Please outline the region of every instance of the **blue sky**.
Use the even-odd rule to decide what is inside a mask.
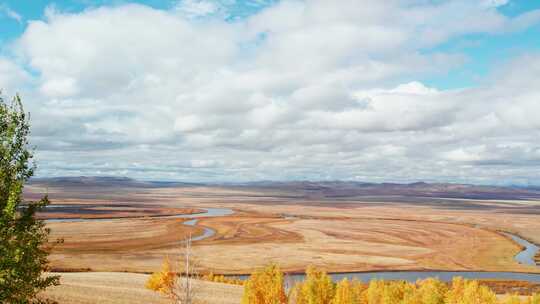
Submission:
[[[522,31],[508,34],[475,34],[455,38],[433,48],[422,50],[426,52],[453,52],[465,55],[468,59],[465,64],[441,74],[431,75],[421,79],[425,84],[442,89],[447,89],[469,87],[480,84],[483,78],[487,75],[498,65],[521,54],[540,49],[540,24]],[[0,23],[2,27],[0,34],[0,42],[2,46],[8,44],[23,33],[29,20],[35,20],[44,19],[46,7],[53,7],[60,11],[74,13],[102,6],[120,6],[129,3],[137,3],[161,10],[171,10],[182,1],[164,0],[139,0],[135,1],[117,0],[63,0],[55,1],[33,0],[5,0],[0,2],[3,11],[0,15]],[[240,18],[245,18],[257,13],[266,8],[275,4],[277,0],[221,0],[219,1],[211,1],[227,8],[227,19],[231,22]],[[504,15],[512,17],[535,10],[540,8],[540,2],[531,0],[515,0],[496,8]],[[13,12],[20,16],[20,21],[9,15],[8,10]]]
[[[26,21],[31,20],[43,19],[45,10],[49,5],[62,11],[76,13],[90,8],[104,6],[120,6],[129,3],[137,3],[158,9],[169,10],[179,3],[178,1],[168,0],[139,0],[135,1],[119,0],[64,0],[56,1],[34,0],[10,0],[6,1],[0,1],[3,5],[4,9],[8,8],[22,17],[22,22],[6,16],[5,10],[1,16],[2,31],[0,34],[1,41],[8,41],[17,37],[24,31]],[[240,18],[248,16],[255,13],[268,6],[273,4],[275,0],[267,0],[255,1],[251,0],[245,1],[223,0],[214,2],[227,7],[230,12],[232,18]]]
[[[483,78],[487,76],[493,69],[507,61],[520,55],[525,53],[540,50],[540,26],[535,26],[521,32],[501,35],[472,35],[465,37],[461,37],[454,39],[435,48],[429,51],[440,51],[461,53],[467,56],[467,60],[465,64],[447,73],[423,79],[428,85],[443,89],[469,87],[481,84]]]
[[[442,0],[438,1],[320,0],[206,0],[88,1],[0,0],[0,84],[5,98],[19,91],[33,117],[32,143],[36,145],[40,176],[77,175],[126,175],[146,179],[201,181],[229,181],[311,179],[340,179],[370,181],[447,181],[500,184],[540,184],[540,125],[536,115],[540,110],[537,80],[540,75],[540,1],[522,0]]]
[[[540,25],[536,25],[522,31],[509,34],[484,34],[468,35],[464,37],[458,37],[447,42],[428,51],[440,51],[455,52],[465,54],[468,58],[467,63],[445,74],[424,79],[426,84],[443,89],[469,87],[479,84],[485,76],[489,74],[494,68],[508,60],[516,57],[521,54],[540,49]],[[512,17],[535,10],[540,8],[540,2],[532,0],[523,0],[510,2],[497,8],[502,14]]]

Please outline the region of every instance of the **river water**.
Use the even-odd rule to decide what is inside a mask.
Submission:
[[[390,271],[388,272],[362,272],[340,273],[331,273],[330,275],[335,282],[342,280],[344,278],[352,279],[354,278],[363,282],[368,282],[375,279],[392,280],[402,280],[412,282],[419,280],[430,278],[437,278],[443,281],[449,282],[455,277],[462,277],[466,279],[472,279],[476,280],[483,279],[511,280],[526,281],[540,283],[540,274],[519,273],[507,272],[485,272],[463,271],[396,271],[394,272]],[[288,274],[287,277],[294,281],[300,281],[305,278],[305,274]],[[236,276],[232,276],[243,280],[248,278],[250,276],[244,275]]]
[[[536,266],[535,258],[536,254],[540,251],[540,247],[524,239],[512,234],[504,232],[504,234],[511,238],[515,242],[519,244],[525,248],[525,249],[515,256],[515,260],[522,264]]]
[[[198,208],[204,210],[204,212],[189,214],[167,215],[145,216],[130,217],[116,218],[56,218],[46,219],[45,222],[87,222],[108,221],[123,220],[141,218],[147,218],[151,219],[162,218],[187,218],[191,219],[203,217],[218,217],[230,215],[234,213],[233,209],[225,208]],[[47,206],[48,209],[51,206]],[[57,205],[56,208],[60,208]],[[189,225],[191,226],[195,224]]]
[[[195,226],[198,222],[198,218],[205,217],[218,217],[230,215],[234,213],[233,209],[225,208],[199,208],[206,211],[203,212],[190,214],[168,215],[153,216],[148,218],[188,218],[191,219],[186,221],[182,224],[189,226]],[[130,219],[130,217],[124,217],[126,218],[102,218],[98,219],[76,218],[66,218],[48,219],[44,222],[87,222],[106,221],[110,221]],[[192,236],[192,241],[198,241],[212,237],[216,232],[212,228],[203,227],[203,234],[193,237]],[[47,207],[53,206],[59,209],[59,206],[51,205]],[[135,217],[136,218],[144,218],[142,217]],[[134,217],[131,217],[132,220]]]

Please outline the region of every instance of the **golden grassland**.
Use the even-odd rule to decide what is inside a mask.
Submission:
[[[66,253],[71,254],[92,252],[112,252],[151,249],[158,248],[165,246],[170,246],[183,240],[190,234],[196,235],[202,232],[202,227],[182,225],[182,221],[172,219],[149,219],[127,220],[123,220],[92,222],[55,222],[47,224],[53,232],[51,239],[58,238],[62,238],[65,242],[53,250],[57,253]]]
[[[169,301],[158,294],[144,288],[145,283],[150,275],[129,273],[117,273],[103,272],[101,273],[61,273],[61,285],[49,289],[41,295],[48,299],[56,301],[60,304],[92,304],[96,303],[105,304],[137,304],[160,303],[171,303]],[[243,290],[242,286],[202,281],[197,281],[196,284],[197,303],[220,304],[236,304],[240,303]]]
[[[228,220],[224,218],[205,219],[201,224],[217,228],[223,238],[219,237],[205,242],[197,247],[203,265],[207,265],[217,272],[232,273],[246,273],[270,260],[277,262],[287,271],[302,271],[308,265],[316,265],[334,272],[344,271],[445,269],[460,270],[474,269],[497,270],[523,269],[513,261],[513,255],[521,249],[505,238],[492,231],[472,228],[465,225],[411,221],[362,219],[311,219],[285,220],[268,224],[270,230],[284,231],[281,233],[268,234],[266,238],[258,238],[262,241],[244,242],[230,245],[222,242],[230,234],[230,230],[219,230],[220,226],[211,223]],[[234,233],[235,238],[245,240],[253,236],[245,229]],[[220,264],[223,251],[232,259],[225,265]],[[286,237],[292,232],[302,237],[302,241],[298,242]],[[259,224],[260,229],[265,226]]]
[[[56,301],[60,304],[83,304],[98,303],[109,304],[170,303],[167,299],[154,292],[144,288],[149,276],[145,274],[125,273],[96,272],[92,273],[61,273],[61,286],[50,288],[41,295],[45,298]],[[240,303],[242,298],[244,287],[232,284],[227,284],[204,281],[196,281],[197,303],[227,304]],[[508,293],[528,295],[540,291],[540,285],[525,282],[505,281],[489,280],[491,281],[482,280],[480,284],[488,287],[498,294]]]
[[[392,201],[365,201],[360,198],[339,200],[317,197],[307,197],[281,191],[232,189],[215,187],[183,187],[116,191],[112,193],[83,193],[52,191],[50,195],[55,204],[125,204],[122,209],[144,205],[146,209],[185,210],[209,207],[223,207],[235,209],[236,213],[227,217],[201,218],[196,227],[182,225],[183,219],[128,219],[111,221],[68,223],[50,223],[52,238],[61,237],[66,241],[54,249],[51,259],[53,268],[58,270],[81,269],[105,271],[151,272],[158,269],[164,255],[174,256],[177,252],[179,243],[186,235],[202,233],[202,226],[216,230],[217,234],[212,238],[194,243],[203,270],[218,273],[249,273],[269,262],[279,263],[285,271],[301,271],[309,265],[321,266],[329,271],[420,270],[426,269],[540,272],[540,268],[520,265],[513,258],[522,248],[497,231],[512,232],[540,244],[540,215],[536,212],[529,212],[540,205],[537,201],[496,201],[455,200],[445,204]],[[34,193],[41,190],[33,187]]]

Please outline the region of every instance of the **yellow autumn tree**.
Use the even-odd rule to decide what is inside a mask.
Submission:
[[[387,282],[380,280],[372,280],[365,292],[365,302],[372,304],[389,304],[400,303],[415,304],[419,303],[423,304],[420,295],[417,291],[416,285],[403,281]]]
[[[170,261],[168,257],[164,259],[160,272],[153,273],[146,283],[146,288],[160,293],[166,296],[169,296],[175,284],[176,276],[172,269]]]
[[[330,304],[334,297],[335,291],[335,286],[330,276],[324,271],[311,266],[306,269],[306,278],[302,286],[301,293],[307,304]]]
[[[536,294],[532,296],[527,300],[526,304],[540,304],[540,294]]]
[[[515,295],[511,295],[513,296],[508,296],[500,303],[505,304],[522,304],[522,302],[519,296]]]
[[[351,282],[352,286],[352,290],[354,297],[358,304],[368,304],[367,297],[367,292],[368,285],[361,282],[354,278]]]
[[[372,304],[378,304],[382,303],[383,299],[383,294],[385,287],[385,282],[381,280],[371,280],[369,284],[368,288],[366,291],[366,297],[367,303]]]
[[[283,274],[277,265],[271,264],[265,268],[254,273],[250,277],[245,283],[244,292],[242,300],[242,304],[287,304],[287,298],[284,287],[284,278]]]
[[[333,304],[357,304],[358,302],[358,298],[357,300],[356,295],[354,292],[353,287],[351,283],[347,278],[345,278],[337,284],[335,292],[335,296],[331,302]]]
[[[446,304],[493,304],[498,303],[495,293],[491,291],[488,287],[484,286],[480,286],[477,281],[473,281],[465,280],[462,278],[454,278],[450,289],[446,296]]]
[[[479,303],[486,304],[494,304],[498,302],[497,295],[486,286],[480,286],[477,281],[470,281],[466,284],[464,296],[462,304],[475,304]]]
[[[160,271],[152,274],[146,284],[148,289],[158,292],[167,297],[174,303],[183,304],[191,304],[194,302],[196,290],[195,280],[200,278],[198,274],[197,263],[192,247],[192,239],[189,235],[183,243],[183,247],[181,248],[178,262],[174,264],[171,263],[168,257],[165,258]]]
[[[446,304],[460,304],[460,301],[463,297],[465,286],[465,280],[461,277],[454,277],[452,281],[450,290],[448,292],[445,300]]]
[[[444,304],[446,295],[448,291],[448,286],[443,282],[436,279],[430,278],[417,282],[418,288],[417,292],[422,304]]]
[[[424,304],[422,292],[420,291],[420,287],[417,285],[410,284],[410,286],[407,292],[403,294],[403,298],[400,303],[401,304]]]
[[[415,294],[416,290],[416,285],[412,284],[405,281],[397,281],[390,284],[386,284],[385,287],[382,304],[392,304],[401,302],[402,300],[411,296]]]
[[[302,292],[303,282],[296,282],[289,292],[289,297],[288,295],[289,300],[288,304],[308,304],[307,299],[305,299]]]

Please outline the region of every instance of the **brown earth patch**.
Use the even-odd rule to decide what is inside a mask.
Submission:
[[[72,222],[48,223],[47,225],[51,230],[50,241],[59,238],[63,239],[63,243],[54,246],[54,253],[70,254],[87,253],[109,253],[128,252],[140,250],[155,249],[178,244],[190,234],[197,235],[202,233],[202,228],[183,225],[184,219],[125,219],[121,220],[84,222]]]
[[[68,207],[48,208],[47,211],[38,213],[37,217],[44,220],[51,219],[105,219],[128,218],[133,218],[154,217],[201,213],[205,211],[201,209],[191,208],[176,208],[153,206],[121,205],[108,206],[105,204],[94,204],[90,205],[80,204],[78,205],[71,205]]]

